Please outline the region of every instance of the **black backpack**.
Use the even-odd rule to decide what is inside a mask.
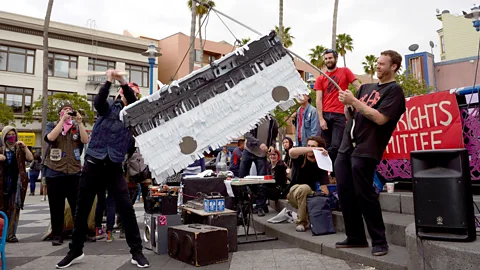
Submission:
[[[330,206],[330,198],[321,192],[316,193],[307,196],[307,206],[312,234],[313,236],[321,235],[332,234],[336,233],[333,222],[333,218],[332,213]]]

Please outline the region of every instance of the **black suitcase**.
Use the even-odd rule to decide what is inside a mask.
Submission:
[[[208,225],[194,224],[169,227],[168,230],[168,253],[171,257],[195,266],[204,266],[228,261],[228,234],[227,229]]]

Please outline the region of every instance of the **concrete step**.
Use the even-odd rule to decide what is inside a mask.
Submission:
[[[290,223],[274,224],[268,223],[267,220],[273,217],[277,214],[274,210],[262,217],[254,216],[255,224],[256,228],[260,231],[264,231],[267,235],[280,238],[280,240],[310,251],[336,258],[347,260],[384,270],[406,270],[409,259],[407,251],[405,247],[389,243],[390,249],[388,255],[377,257],[371,255],[371,248],[335,249],[335,242],[343,241],[346,237],[344,233],[338,231],[336,234],[319,236],[312,236],[311,231],[303,232],[295,232],[295,225]]]
[[[398,213],[413,215],[414,214],[413,193],[406,191],[398,191],[400,192],[388,193],[384,192],[380,193],[380,197],[379,198],[381,206],[383,211]],[[473,198],[475,203],[480,207],[480,196],[474,194]],[[475,214],[479,214],[478,210],[475,207]]]
[[[393,244],[405,247],[406,245],[405,234],[405,230],[408,225],[414,222],[414,215],[402,214],[383,211],[382,213],[386,230],[387,241]],[[334,224],[336,231],[345,232],[344,221],[343,217],[341,212],[337,211],[333,211]],[[284,200],[280,200],[276,202],[270,202],[270,207],[274,209],[278,212],[285,208],[286,208],[295,212],[298,211],[292,207]],[[365,234],[368,235],[367,229]]]

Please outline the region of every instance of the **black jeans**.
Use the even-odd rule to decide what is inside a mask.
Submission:
[[[30,186],[30,193],[33,194],[35,193],[36,184],[36,180],[38,179],[40,172],[41,171],[38,171],[30,170],[29,174]]]
[[[65,204],[65,199],[67,199],[70,206],[72,217],[75,218],[75,213],[77,202],[78,188],[79,180],[80,176],[76,175],[71,175],[67,176],[63,176],[50,178],[46,178],[47,187],[48,191],[48,201],[50,210],[52,231],[52,237],[55,238],[62,237],[63,235],[64,218]]]
[[[346,120],[345,115],[340,113],[324,112],[323,116],[327,124],[328,130],[323,130],[319,127],[319,135],[325,140],[328,153],[334,165],[343,136],[346,124]],[[335,166],[333,167],[333,171],[330,176],[335,177],[336,173]]]
[[[134,255],[142,252],[142,242],[133,206],[132,206],[127,185],[122,168],[122,164],[110,161],[108,157],[104,160],[95,159],[89,156],[86,156],[81,178],[75,218],[75,226],[73,232],[72,241],[70,245],[70,249],[80,252],[84,249],[85,236],[87,232],[87,224],[88,216],[91,210],[98,186],[105,185],[109,193],[115,200],[116,207],[123,221],[125,229],[127,243],[130,248],[130,253]]]
[[[244,150],[242,155],[242,159],[240,164],[240,168],[239,177],[242,178],[249,175],[250,170],[253,162],[255,164],[257,171],[257,175],[261,176],[267,174],[267,161],[266,157],[258,157],[246,150]],[[256,208],[261,208],[266,209],[266,203],[267,199],[266,192],[266,188],[262,185],[253,185],[252,190],[256,195]]]
[[[365,230],[362,215],[365,220],[366,225],[372,241],[372,246],[387,244],[385,233],[385,227],[378,197],[373,186],[374,173],[378,163],[375,159],[359,157],[353,157],[348,154],[339,153],[336,160],[337,176],[337,187],[339,198],[344,220],[346,234],[349,240],[360,242],[366,242]]]
[[[128,187],[129,196],[130,198],[130,202],[132,205],[133,206],[137,200],[138,195],[140,191],[139,190],[137,185],[133,186],[135,187]],[[116,220],[117,222],[118,227],[123,233],[124,229],[123,222],[119,215],[118,215]],[[144,199],[145,200],[146,196]]]
[[[107,223],[107,231],[113,231],[115,221],[115,217],[116,209],[115,201],[112,194],[108,194],[108,196],[106,199],[106,187],[99,187],[99,190],[97,192],[97,203],[95,213],[95,227],[101,229],[104,213],[106,209]]]

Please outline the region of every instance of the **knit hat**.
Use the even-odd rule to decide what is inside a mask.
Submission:
[[[64,101],[60,103],[59,106],[58,113],[60,113],[64,108],[69,107],[73,109],[73,107],[71,103],[67,101]]]

